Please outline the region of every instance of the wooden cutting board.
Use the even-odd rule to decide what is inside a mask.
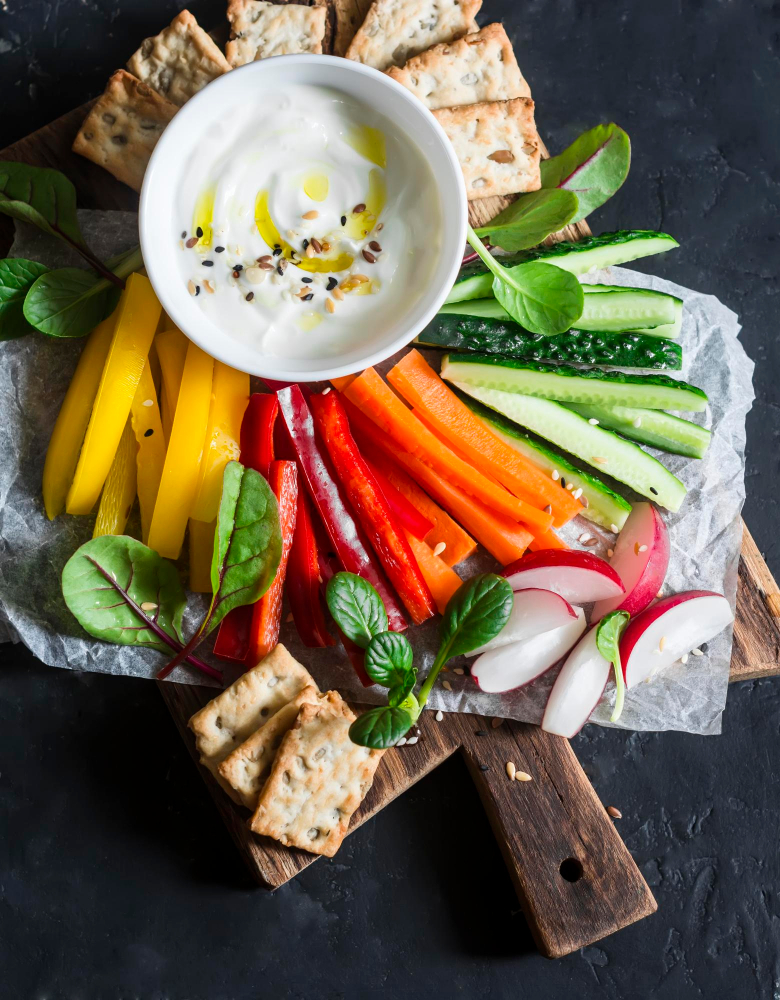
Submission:
[[[486,810],[537,945],[549,957],[560,957],[599,939],[655,911],[656,902],[580,766],[568,742],[524,723],[506,722],[495,728],[489,720],[471,715],[445,715],[440,723],[427,711],[420,719],[420,741],[385,754],[370,793],[353,819],[354,830],[455,752],[462,752]],[[780,674],[780,592],[746,528],[740,565],[731,680],[741,680]],[[137,196],[98,167],[71,153],[70,144],[88,110],[88,103],[2,151],[0,158],[62,169],[76,185],[79,207],[136,210]],[[199,769],[241,854],[256,880],[269,888],[279,887],[318,858],[249,833],[244,812],[227,798],[203,767]],[[164,682],[158,686],[192,756],[197,757],[186,720],[213,695],[213,689]],[[368,5],[368,0],[335,0],[337,54],[343,52]],[[474,226],[490,220],[508,201],[491,199],[471,204],[471,219]],[[13,237],[11,221],[0,216],[0,250],[5,256]],[[529,782],[510,781],[505,770],[508,760],[533,777]],[[589,231],[582,223],[565,234],[576,239]]]

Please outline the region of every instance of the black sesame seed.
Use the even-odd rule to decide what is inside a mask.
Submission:
[[[144,432],[144,436],[147,437],[152,436],[153,432],[153,428],[149,428]]]
[[[274,248],[280,248],[281,245],[277,243],[275,243],[274,246]]]
[[[560,484],[562,488],[566,489],[566,482],[563,476],[561,476],[560,480]]]
[[[237,264],[235,265],[234,266],[234,270],[239,271],[243,270],[243,265],[241,264]]]
[[[489,770],[489,766],[487,765],[482,764],[478,766],[480,770],[481,771],[485,772]]]
[[[304,250],[308,247],[309,243],[309,241],[308,239],[304,239],[302,245],[302,246]]]
[[[304,277],[301,279],[303,283],[312,283],[313,279],[310,277]]]
[[[331,275],[328,280],[326,288],[327,291],[330,291],[336,287],[338,283],[337,279]]]
[[[708,644],[709,643],[705,642],[700,644],[699,649],[704,653],[706,653],[708,649]]]
[[[343,227],[346,223],[346,216],[342,215],[341,218],[341,224]]]
[[[215,253],[221,253],[225,251],[225,247],[223,246],[218,246],[216,247],[215,248]]]
[[[253,300],[254,296],[254,292],[250,291],[246,296],[245,299],[247,302],[251,302]]]
[[[314,296],[313,292],[311,292],[306,295],[302,297],[302,301],[308,301],[312,300]]]
[[[195,296],[197,297],[200,293],[200,287],[201,286],[197,285],[195,287]]]
[[[196,236],[199,238],[203,237],[203,230],[201,227],[197,227],[196,232]]]
[[[214,262],[211,260],[204,260],[201,262],[202,266],[211,267],[212,267]]]
[[[654,495],[658,495],[658,491],[653,487],[651,485],[650,490]]]
[[[280,276],[284,274],[284,270],[282,266],[277,266],[277,269],[276,267],[277,272]]]
[[[273,256],[277,256],[281,255],[282,251],[281,248],[276,247],[273,251]]]
[[[185,230],[186,231],[182,231],[181,238],[184,239],[185,239],[187,235],[187,231]]]
[[[475,734],[479,736],[484,736],[488,735],[487,731],[482,729],[475,731]]]

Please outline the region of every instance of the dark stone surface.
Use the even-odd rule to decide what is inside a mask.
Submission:
[[[780,899],[778,895],[780,681],[752,682],[731,689],[722,737],[706,739],[675,734],[637,736],[590,727],[575,747],[602,800],[623,810],[620,829],[659,900],[657,915],[565,960],[549,963],[535,954],[480,805],[461,762],[453,759],[350,839],[333,862],[321,861],[273,896],[253,890],[151,683],[46,670],[23,651],[3,649],[0,804],[0,963],[4,998],[227,1000],[294,998],[455,997],[767,998],[780,995]],[[748,500],[745,517],[776,575],[780,570],[777,527],[780,418],[780,341],[776,335],[778,227],[780,213],[778,3],[713,0],[596,3],[582,0],[486,0],[482,20],[504,17],[537,100],[539,126],[554,152],[586,127],[613,118],[632,135],[635,161],[625,189],[593,220],[597,230],[627,226],[667,228],[682,241],[681,250],[643,265],[687,285],[714,293],[742,315],[744,343],[757,362],[757,401],[749,420]],[[0,0],[3,145],[101,91],[106,75],[178,9],[169,0]],[[205,25],[221,18],[221,3],[201,1],[191,7]]]

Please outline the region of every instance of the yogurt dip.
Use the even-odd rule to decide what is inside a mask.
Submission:
[[[300,84],[265,93],[263,103],[226,108],[224,119],[206,132],[195,159],[179,187],[176,214],[181,226],[177,234],[180,279],[221,333],[272,357],[329,359],[356,349],[369,332],[393,323],[416,303],[430,282],[441,247],[442,207],[434,176],[419,149],[382,115],[337,90]]]

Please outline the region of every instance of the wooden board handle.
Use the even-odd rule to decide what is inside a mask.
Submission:
[[[496,729],[477,716],[461,715],[463,752],[504,857],[538,949],[549,958],[562,957],[656,911],[657,904],[631,856],[581,768],[568,742],[527,724],[505,722]],[[532,776],[532,781],[510,780],[505,766],[509,762]],[[475,735],[481,729],[488,731],[486,736]]]

